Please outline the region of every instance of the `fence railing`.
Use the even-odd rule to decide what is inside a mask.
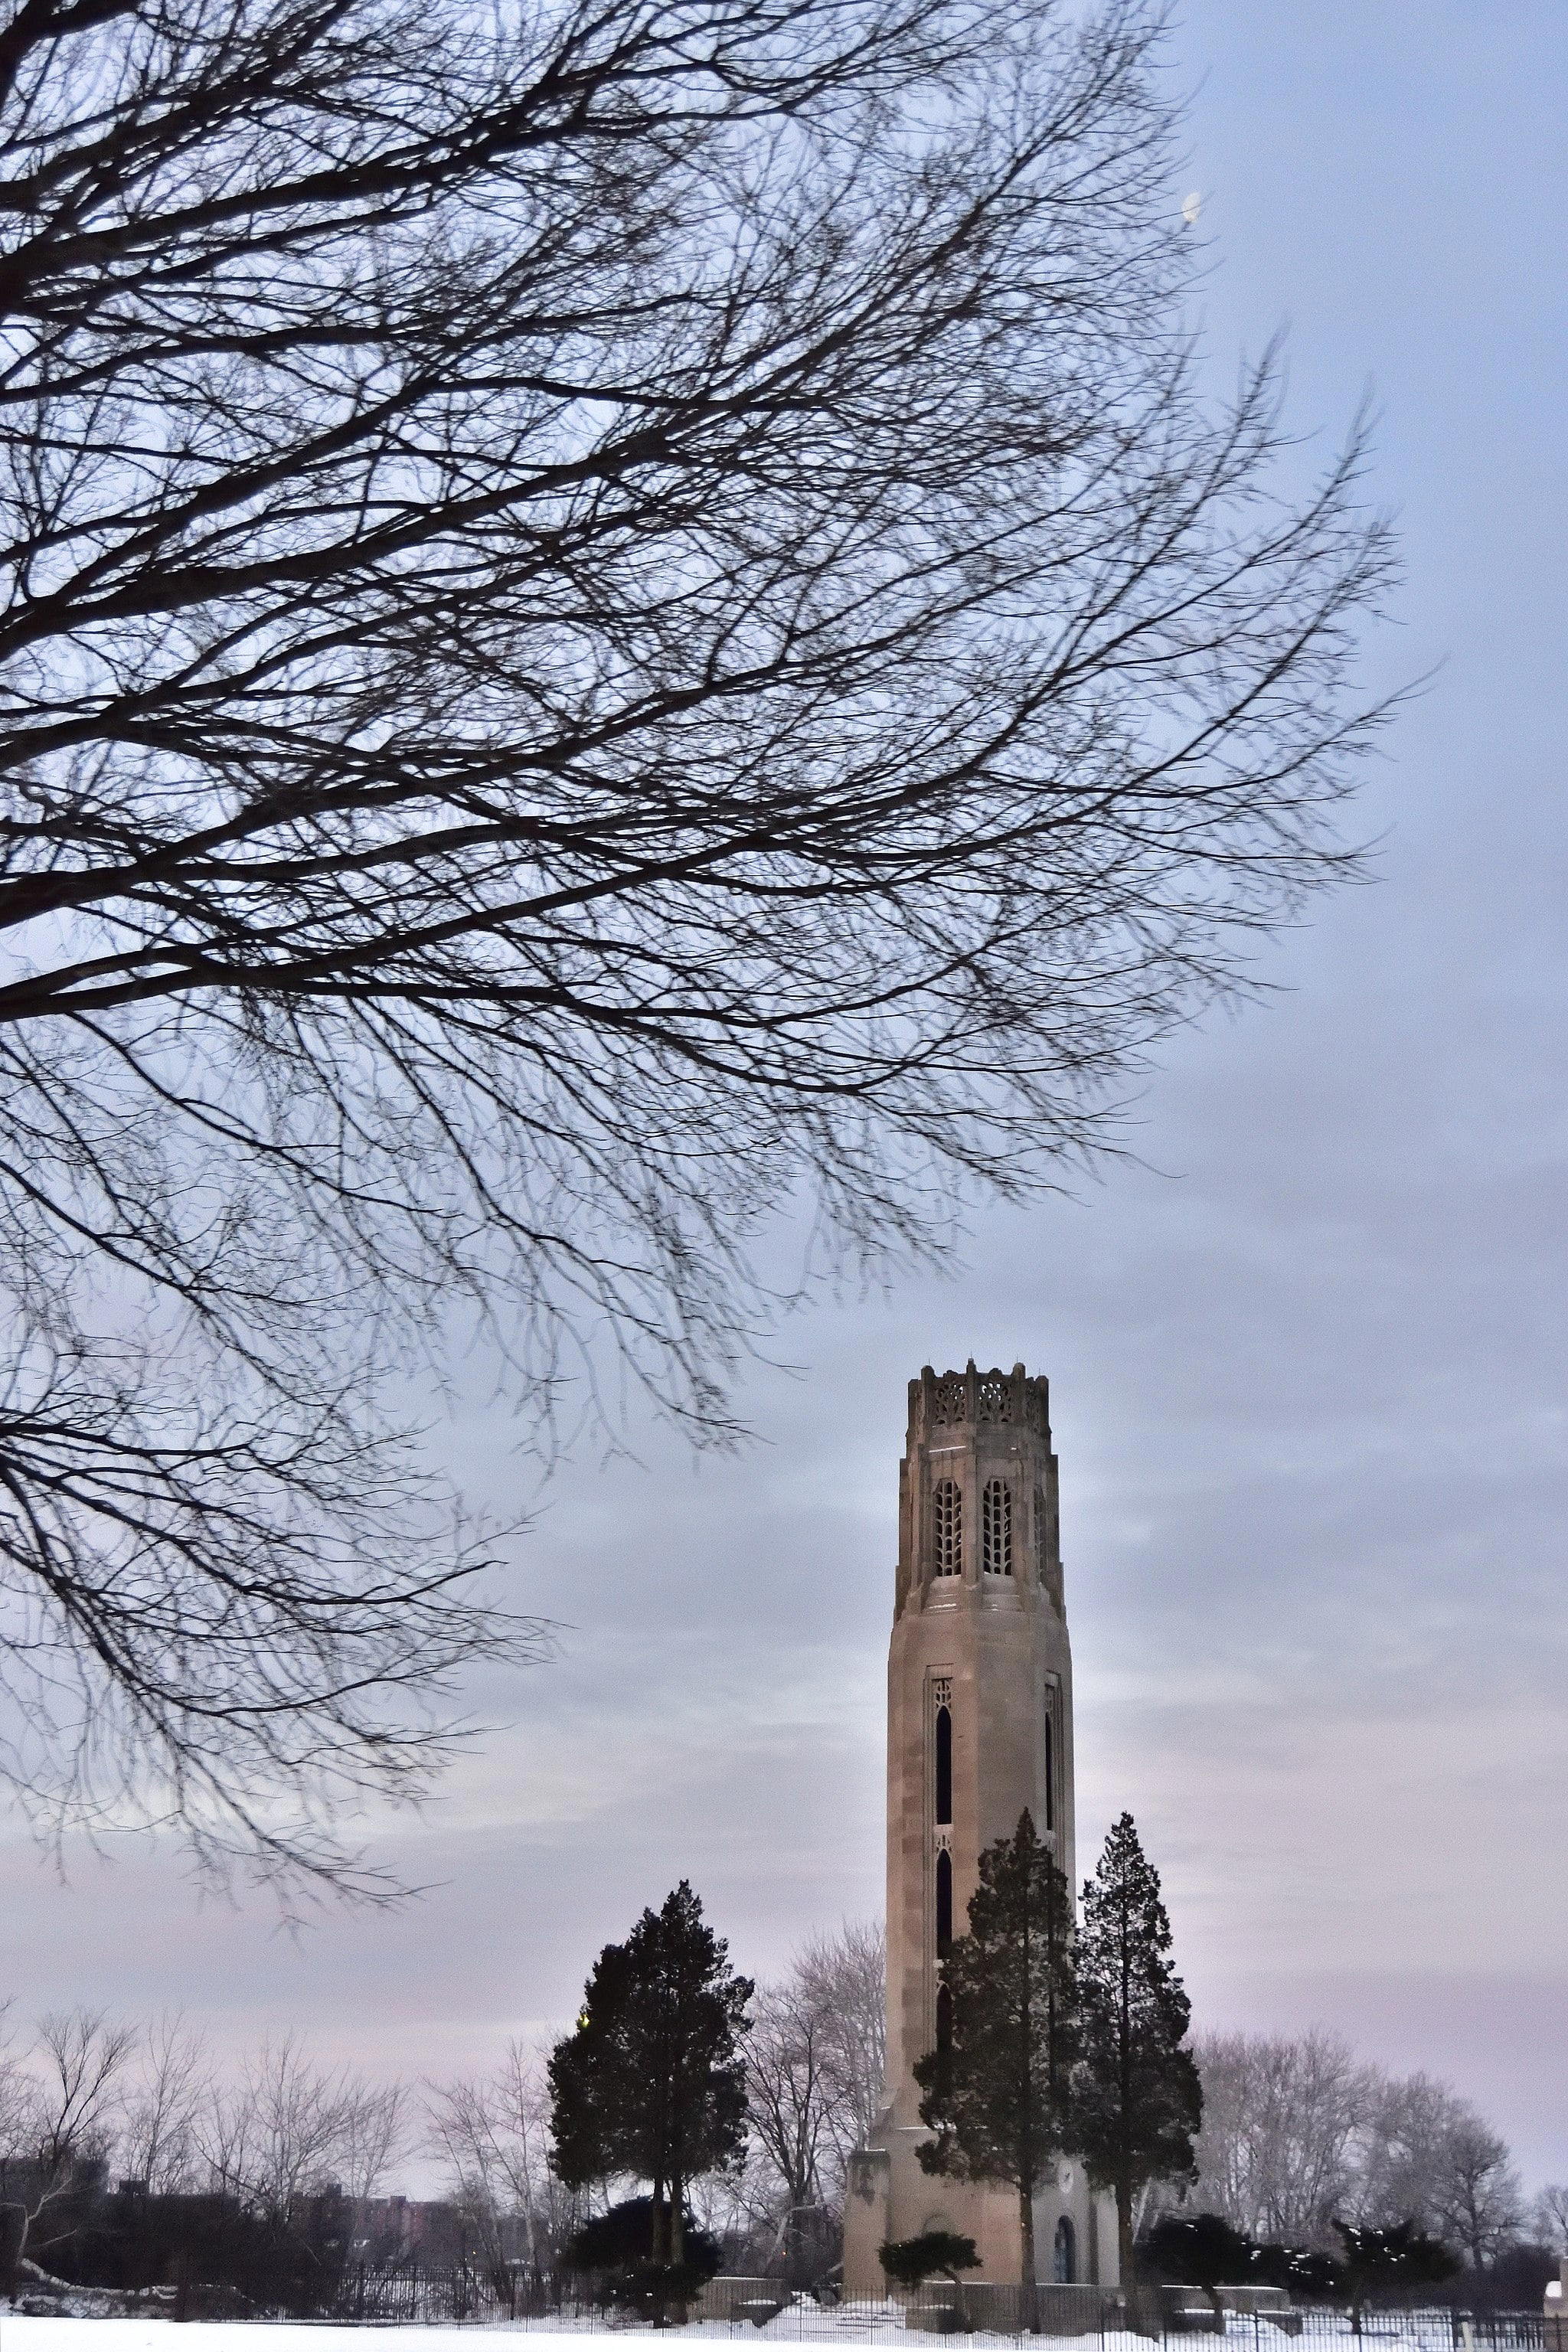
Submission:
[[[790,2343],[907,2343],[911,2336],[949,2335],[978,2346],[1018,2339],[1024,2332],[1020,2289],[1015,2285],[931,2284],[900,2301],[822,2300],[761,2278],[715,2280],[686,2306],[665,2313],[666,2322],[684,2334],[746,2341],[758,2333]],[[1359,2314],[1326,2306],[1224,2309],[1216,2315],[1201,2297],[1167,2297],[1156,2335],[1136,2340],[1163,2352],[1199,2352],[1194,2336],[1223,2335],[1229,2352],[1285,2352],[1284,2336],[1343,2352],[1549,2352],[1542,2314],[1369,2307]],[[519,2268],[437,2267],[412,2261],[391,2268],[362,2268],[346,2275],[330,2316],[359,2324],[509,2324],[522,2328],[602,2325],[636,2327],[637,2316],[574,2291],[574,2284]],[[1055,2338],[1116,2340],[1116,2352],[1135,2352],[1121,2299],[1098,2287],[1040,2285],[1038,2332]]]

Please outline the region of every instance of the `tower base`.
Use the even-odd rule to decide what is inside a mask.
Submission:
[[[966,2282],[1016,2287],[1023,2271],[1017,2198],[1009,2190],[930,2175],[920,2166],[917,2150],[927,2131],[889,2127],[882,2132],[883,2144],[857,2149],[850,2158],[844,2220],[844,2293],[850,2298],[881,2298],[888,2291],[879,2259],[879,2247],[933,2231],[946,2231],[973,2239],[980,2258],[978,2268],[964,2274]],[[1036,2268],[1040,2282],[1116,2289],[1120,2284],[1114,2200],[1091,2191],[1078,2162],[1063,2162],[1055,2182],[1037,2197],[1035,2210]]]

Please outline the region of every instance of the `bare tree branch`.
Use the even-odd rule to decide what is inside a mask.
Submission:
[[[0,43],[0,1248],[14,1337],[0,1422],[0,1585],[17,1728],[5,1763],[43,1821],[175,1820],[206,1862],[360,1885],[337,1813],[425,1785],[463,1664],[531,1640],[484,1607],[473,1548],[387,1402],[467,1314],[505,1350],[532,1427],[622,1368],[700,1438],[729,1435],[728,1378],[771,1309],[748,1249],[780,1202],[808,1201],[834,1246],[864,1258],[941,1247],[967,1186],[1026,1192],[1102,1142],[1114,1085],[1170,1027],[1245,979],[1255,940],[1347,866],[1338,813],[1372,721],[1345,687],[1357,630],[1390,575],[1386,535],[1360,510],[1358,438],[1303,498],[1286,495],[1273,360],[1211,412],[1186,344],[1158,0],[447,0],[22,1]]]

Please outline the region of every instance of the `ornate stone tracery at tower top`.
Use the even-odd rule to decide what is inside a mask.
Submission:
[[[1017,2283],[1020,2235],[1016,2195],[925,2174],[917,2158],[924,2137],[912,2067],[943,2031],[938,1961],[948,1937],[963,1933],[984,1847],[1012,1832],[1026,1808],[1075,1887],[1071,1672],[1059,1549],[1057,1460],[1051,1447],[1047,1381],[1017,1366],[981,1373],[972,1360],[962,1372],[924,1370],[910,1384],[908,1440],[900,1475],[900,1545],[888,1675],[888,2064],[884,2105],[869,2144],[852,2158],[845,2224],[845,2286],[849,2294],[881,2294],[880,2244],[941,2227],[975,2239],[981,2282]],[[1069,2160],[1037,2203],[1035,2238],[1041,2258],[1077,2284],[1116,2284],[1114,2208],[1088,2190],[1079,2164]]]

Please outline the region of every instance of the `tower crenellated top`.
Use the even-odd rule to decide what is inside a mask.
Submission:
[[[909,1440],[912,1447],[937,1430],[992,1423],[1028,1428],[1049,1440],[1048,1381],[1043,1376],[1030,1377],[1020,1361],[1008,1372],[997,1368],[981,1372],[972,1358],[963,1371],[936,1372],[929,1364],[910,1385]]]
[[[909,1384],[910,1419],[906,1455],[900,1466],[900,1532],[895,1614],[909,1607],[1033,1608],[1041,1598],[1063,1614],[1056,1459],[1051,1448],[1048,1381],[1028,1374],[1024,1364],[982,1371],[971,1359],[963,1371],[938,1372],[929,1365]]]

